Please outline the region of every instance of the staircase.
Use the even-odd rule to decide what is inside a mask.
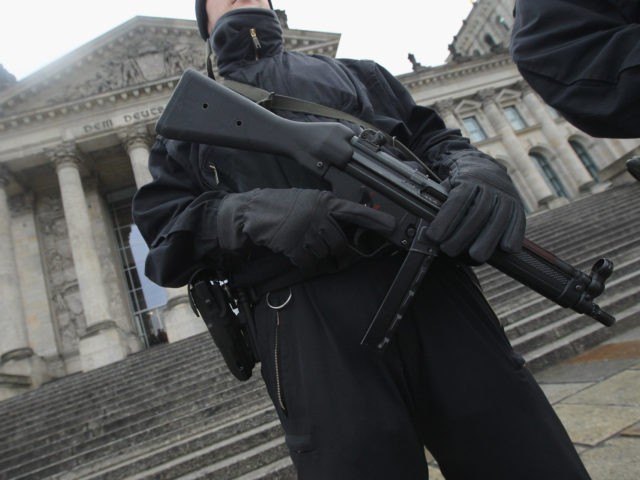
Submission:
[[[0,480],[35,479],[139,479],[208,478],[223,479],[254,478],[294,478],[277,418],[257,373],[248,382],[240,382],[230,375],[207,333],[172,344],[161,345],[134,355],[120,362],[89,372],[66,377],[0,403]]]
[[[291,479],[296,478],[284,444],[282,432],[257,370],[248,382],[239,382],[228,373],[207,333],[172,344],[158,346],[97,370],[66,377],[0,403],[0,480],[37,479],[214,479],[218,480]],[[606,328],[590,318],[559,307],[487,265],[476,269],[486,294],[499,315],[514,346],[535,370],[577,353],[617,332],[640,325],[640,182],[603,192],[574,202],[564,207],[529,218],[527,237],[584,271],[589,271],[596,258],[607,256],[615,262],[616,269],[598,303],[618,319],[614,327]]]
[[[476,269],[485,294],[497,313],[514,348],[526,358],[530,369],[536,371],[560,360],[579,353],[615,334],[640,324],[640,183],[633,183],[577,200],[564,207],[538,214],[528,219],[526,237],[588,274],[597,258],[605,257],[613,260],[615,268],[604,292],[596,301],[603,309],[617,318],[616,325],[608,328],[588,317],[560,307],[496,270],[485,265]]]

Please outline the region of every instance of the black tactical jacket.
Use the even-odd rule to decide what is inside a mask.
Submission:
[[[640,2],[628,0],[517,0],[511,46],[512,56],[522,75],[532,87],[545,101],[563,114],[568,121],[593,136],[620,138],[640,137]]]
[[[458,130],[447,129],[438,115],[431,109],[417,106],[406,89],[388,72],[372,61],[341,60],[319,55],[309,55],[284,51],[281,27],[274,12],[264,9],[247,9],[229,12],[220,19],[212,35],[220,75],[284,95],[297,97],[326,105],[353,115],[397,137],[443,176],[447,173],[447,152],[455,150],[474,149]],[[278,188],[301,187],[327,189],[326,185],[290,159],[212,146],[180,142],[159,137],[151,151],[149,166],[153,181],[141,188],[134,197],[133,208],[134,220],[150,248],[145,272],[155,283],[172,287],[184,286],[196,270],[208,264],[231,266],[261,257],[266,253],[257,247],[245,252],[223,252],[218,248],[216,225],[217,208],[222,198],[230,192],[241,192],[261,187]],[[307,121],[328,120],[309,115],[286,112],[277,112],[287,118]],[[256,29],[259,47],[252,40],[250,28]]]

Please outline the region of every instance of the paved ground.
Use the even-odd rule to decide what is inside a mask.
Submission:
[[[636,328],[580,355],[539,373],[536,377],[565,425],[593,480],[640,480],[640,328]]]
[[[640,328],[636,328],[582,354],[540,372],[535,376],[567,429],[593,480],[640,480]],[[435,480],[444,479],[435,466],[430,469],[430,479]]]

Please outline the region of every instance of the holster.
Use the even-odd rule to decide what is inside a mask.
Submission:
[[[251,377],[253,368],[257,360],[252,347],[253,342],[249,330],[249,320],[250,310],[247,305],[239,305],[238,300],[231,295],[230,290],[221,283],[212,272],[205,270],[199,270],[191,279],[188,286],[190,301],[195,314],[203,319],[228,368],[237,379],[244,381]]]

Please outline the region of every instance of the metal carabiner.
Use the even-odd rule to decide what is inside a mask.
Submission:
[[[269,298],[271,292],[267,292],[266,297],[266,302],[267,306],[273,310],[277,311],[282,309],[289,304],[289,303],[292,299],[292,291],[290,287],[289,289],[289,294],[287,298],[281,304],[276,306],[272,305]]]

